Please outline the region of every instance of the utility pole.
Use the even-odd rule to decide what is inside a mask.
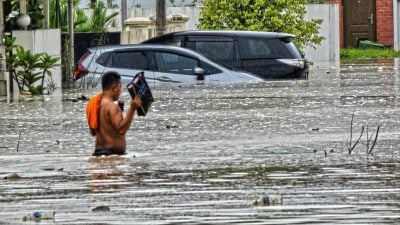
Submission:
[[[49,0],[44,0],[43,6],[44,22],[44,29],[49,29]]]
[[[55,12],[55,21],[56,19],[55,24],[56,28],[60,28],[60,13],[61,15],[60,8],[60,0],[56,0],[55,3],[56,7]]]
[[[122,31],[126,30],[125,29],[125,26],[124,21],[128,20],[127,19],[127,0],[121,0],[121,23]]]
[[[157,36],[159,36],[165,33],[166,29],[166,7],[165,0],[156,0],[156,32]]]
[[[1,78],[5,79],[6,63],[6,62],[5,43],[3,42],[4,34],[4,13],[3,0],[0,0],[0,78]]]
[[[68,0],[68,43],[68,53],[70,54],[68,66],[68,75],[71,76],[72,76],[73,66],[75,61],[74,60],[74,20],[73,22],[74,16],[73,0]],[[72,78],[70,76],[68,80]]]
[[[5,43],[3,42],[4,34],[4,13],[3,0],[0,0],[0,80],[6,80],[7,99],[8,101],[10,97],[10,85],[7,81],[8,80],[9,81],[12,80],[8,77],[5,76],[7,76],[6,69],[6,60]]]

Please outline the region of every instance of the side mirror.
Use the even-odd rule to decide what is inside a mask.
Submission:
[[[198,80],[200,81],[205,79],[204,74],[205,73],[204,69],[197,67],[194,69],[194,75],[198,76],[197,77],[197,81]]]

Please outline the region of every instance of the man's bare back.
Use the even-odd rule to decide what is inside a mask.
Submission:
[[[113,124],[122,121],[122,112],[118,105],[109,99],[105,99],[103,98],[100,105],[99,110],[99,122],[100,126],[96,131],[96,149],[100,148],[104,148],[113,149],[118,154],[125,154],[126,145],[125,134],[122,134],[115,128],[118,127]]]
[[[122,86],[119,75],[113,72],[109,72],[104,74],[102,80],[102,87],[103,89],[102,96],[99,108],[99,127],[95,130],[90,130],[91,134],[96,137],[95,148],[94,155],[124,154],[126,149],[126,142],[125,135],[132,123],[136,109],[143,103],[138,96],[131,100],[129,109],[127,111],[125,117],[123,116],[122,109],[114,102],[118,100],[121,93]]]

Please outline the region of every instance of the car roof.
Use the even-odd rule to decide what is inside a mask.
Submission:
[[[99,51],[101,52],[115,50],[120,50],[137,49],[141,49],[160,50],[168,50],[177,51],[183,53],[195,55],[204,57],[203,55],[199,53],[189,49],[173,46],[169,45],[151,44],[122,44],[120,45],[107,45],[95,47],[87,48],[91,52]]]
[[[190,30],[188,31],[181,31],[168,33],[160,36],[154,37],[150,39],[149,40],[168,37],[189,35],[194,36],[201,36],[205,35],[212,36],[233,36],[248,37],[265,38],[272,39],[289,38],[287,37],[293,38],[297,36],[288,33],[274,32],[252,31],[247,31],[225,30]]]

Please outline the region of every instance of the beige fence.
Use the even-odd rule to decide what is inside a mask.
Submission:
[[[156,32],[156,25],[154,16],[150,16],[148,17],[138,17],[130,18],[125,21],[126,31],[122,31],[121,36],[121,44],[133,44],[138,43],[147,39],[155,36]],[[189,17],[185,15],[179,14],[176,14],[167,16],[167,22],[166,33],[178,31],[186,30],[186,24],[189,19]]]

